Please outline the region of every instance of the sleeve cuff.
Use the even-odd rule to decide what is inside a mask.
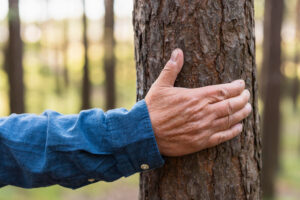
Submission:
[[[161,167],[164,165],[164,160],[159,151],[156,141],[147,107],[146,102],[143,100],[135,104],[135,105],[129,112],[124,109],[112,110],[107,113],[108,128],[111,133],[111,138],[114,155],[117,163],[117,167],[120,172],[126,177],[138,172],[144,171],[150,169]]]

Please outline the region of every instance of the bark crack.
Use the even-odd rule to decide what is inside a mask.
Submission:
[[[221,57],[222,57],[222,52],[224,51],[223,44],[224,46],[223,31],[223,26],[225,22],[225,16],[224,11],[225,7],[223,3],[223,0],[220,0],[221,12],[221,21],[219,27],[219,47],[217,55],[215,61],[216,70],[218,73],[218,83],[222,83],[223,82],[222,77],[223,74],[225,69],[224,68]]]

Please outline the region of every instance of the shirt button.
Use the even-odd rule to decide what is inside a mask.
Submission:
[[[96,180],[92,178],[87,180],[90,182],[94,182]]]
[[[147,164],[143,164],[140,166],[142,170],[148,170],[149,169],[149,165]]]

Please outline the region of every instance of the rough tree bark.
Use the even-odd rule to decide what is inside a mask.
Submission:
[[[135,45],[137,73],[137,99],[143,99],[169,58],[172,50],[178,47],[184,50],[185,56],[185,64],[176,82],[176,86],[192,88],[229,82],[233,80],[243,78],[246,82],[247,87],[251,93],[251,101],[253,108],[253,113],[244,122],[244,130],[241,136],[219,146],[195,154],[177,158],[166,158],[166,163],[163,168],[152,171],[142,173],[140,179],[140,200],[178,200],[219,199],[261,199],[260,181],[261,161],[261,145],[257,99],[258,93],[256,78],[254,19],[254,0],[196,0],[192,1],[176,0],[135,0],[134,13]]]
[[[266,0],[265,4],[266,12],[264,24],[266,26],[264,34],[264,45],[263,66],[264,70],[262,75],[264,84],[263,85],[263,93],[264,91],[263,100],[264,104],[263,119],[263,162],[262,179],[263,193],[265,197],[270,198],[274,197],[274,185],[276,173],[279,166],[279,150],[280,118],[280,103],[282,76],[280,71],[281,63],[281,32],[283,17],[284,5],[283,0]]]
[[[104,61],[105,75],[106,81],[105,79],[106,95],[106,108],[107,110],[112,109],[114,108],[116,103],[115,88],[115,54],[114,50],[115,46],[114,31],[114,0],[105,0],[105,12],[104,33]]]
[[[25,113],[24,96],[23,71],[23,66],[22,62],[23,58],[23,45],[20,34],[20,28],[19,5],[19,0],[9,0],[9,18],[8,16],[9,24],[9,38],[8,45],[6,50],[5,67],[6,71],[7,71],[10,89],[9,91],[10,107],[10,113]]]
[[[84,60],[83,73],[82,92],[82,109],[89,109],[90,107],[91,86],[89,75],[89,69],[88,50],[89,45],[88,42],[87,27],[88,25],[85,6],[85,0],[82,0],[83,10],[82,22],[83,24],[83,36],[84,54]]]

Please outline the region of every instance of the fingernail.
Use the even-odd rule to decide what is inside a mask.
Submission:
[[[245,85],[245,81],[243,80],[236,80],[231,83],[235,83],[241,85]]]
[[[250,113],[252,111],[252,107],[250,103],[247,103],[246,107],[249,111]]]
[[[239,130],[240,133],[243,129],[243,125],[241,123],[237,125],[237,129]]]
[[[172,63],[173,62],[177,62],[178,57],[179,53],[179,52],[176,48],[172,53],[171,58]]]
[[[244,91],[246,94],[248,98],[250,98],[250,94],[251,95],[248,89],[244,90]]]

